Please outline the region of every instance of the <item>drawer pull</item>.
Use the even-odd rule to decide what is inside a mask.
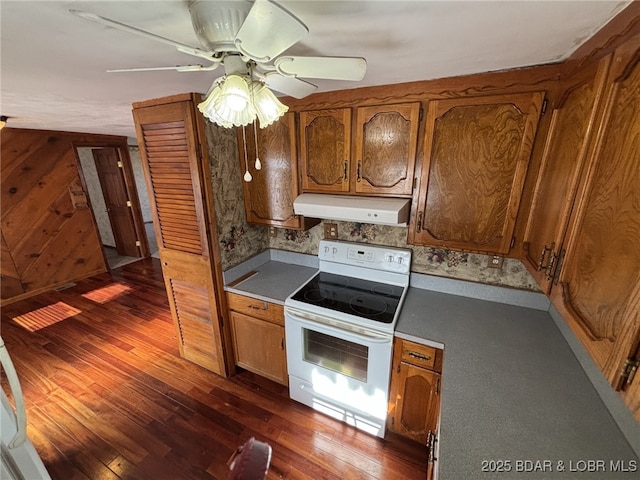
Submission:
[[[253,305],[248,305],[248,308],[255,310],[267,310],[268,308],[268,303],[264,301],[262,307],[260,307]]]
[[[409,350],[408,355],[412,357],[420,360],[427,361],[431,360],[432,357],[430,356],[410,351]]]

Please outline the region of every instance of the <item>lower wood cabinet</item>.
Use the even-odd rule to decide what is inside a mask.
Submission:
[[[238,366],[286,386],[288,385],[288,377],[285,346],[284,315],[283,306],[232,293],[227,293],[228,306],[230,311],[230,318],[235,364]]]
[[[396,338],[394,344],[393,364],[387,425],[389,430],[426,445],[428,449],[429,472],[433,472],[440,413],[440,391],[443,351],[432,347]]]

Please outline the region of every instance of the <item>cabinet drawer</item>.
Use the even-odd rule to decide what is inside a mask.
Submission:
[[[441,371],[441,357],[440,350],[436,348],[403,340],[401,357],[402,361],[413,365],[438,371]]]
[[[284,306],[241,295],[227,292],[228,308],[237,312],[268,321],[275,324],[284,326]]]

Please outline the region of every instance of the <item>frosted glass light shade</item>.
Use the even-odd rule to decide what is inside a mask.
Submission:
[[[230,122],[223,119],[218,113],[215,107],[215,101],[219,98],[221,89],[217,84],[204,101],[198,104],[198,110],[207,118],[211,121],[225,128],[232,128],[233,124]]]
[[[288,107],[282,104],[277,98],[263,83],[249,79],[248,83],[243,77],[236,75],[229,75],[221,82],[215,85],[204,101],[198,104],[199,111],[211,121],[225,128],[244,126],[253,123],[257,117],[260,122],[260,128],[264,128],[276,121],[288,111]]]
[[[273,93],[264,85],[259,82],[253,82],[252,88],[253,100],[257,115],[260,122],[260,128],[264,128],[271,124],[277,120],[288,111],[288,107],[281,103]]]
[[[220,94],[216,101],[216,108],[219,110],[228,109],[240,112],[245,109],[250,100],[250,94],[249,87],[245,79],[237,75],[229,75],[226,78],[221,88]]]

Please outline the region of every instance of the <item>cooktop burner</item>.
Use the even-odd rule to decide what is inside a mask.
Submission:
[[[354,315],[378,322],[385,323],[392,323],[405,287],[375,282],[354,277],[350,277],[324,272],[320,272],[313,278],[292,297],[293,300],[344,313]]]

